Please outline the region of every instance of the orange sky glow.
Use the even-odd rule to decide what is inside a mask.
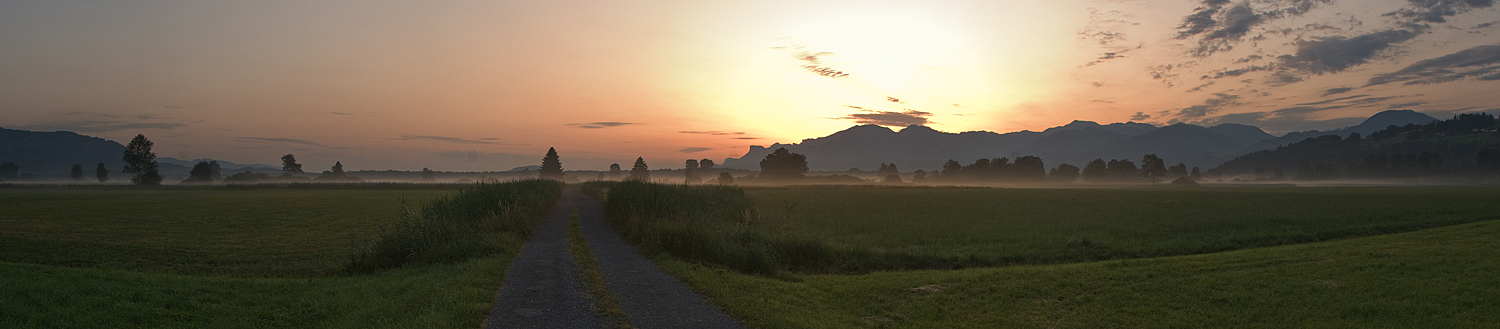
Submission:
[[[340,161],[351,170],[501,170],[538,163],[548,147],[557,147],[568,170],[598,170],[642,156],[655,166],[679,167],[684,159],[738,157],[750,146],[820,137],[858,124],[858,114],[906,113],[943,132],[1040,130],[1074,121],[1213,124],[1251,117],[1270,133],[1335,128],[1387,108],[1408,108],[1435,114],[1500,107],[1485,92],[1500,89],[1500,81],[1471,77],[1452,83],[1372,84],[1370,78],[1463,50],[1500,43],[1499,11],[1492,7],[1467,9],[1376,52],[1360,64],[1334,70],[1297,70],[1290,56],[1315,41],[1350,38],[1400,27],[1400,16],[1383,15],[1409,6],[1401,0],[1359,1],[1278,0],[1242,4],[1264,14],[1243,36],[1216,39],[1184,34],[1185,17],[1210,5],[1199,1],[1068,0],[1039,2],[961,1],[545,1],[523,2],[467,1],[362,1],[8,2],[0,6],[0,127],[33,130],[68,130],[123,142],[138,133],[153,139],[159,156],[275,164],[281,154],[293,153],[312,168]],[[1308,110],[1296,117],[1275,110],[1342,103],[1316,103],[1356,94],[1378,101]],[[1305,4],[1308,11],[1275,12]]]

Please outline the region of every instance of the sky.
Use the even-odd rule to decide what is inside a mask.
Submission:
[[[1274,134],[1349,126],[1384,109],[1412,109],[1439,117],[1500,107],[1493,93],[1500,89],[1500,12],[1491,0],[1331,0],[1177,1],[1155,0],[962,1],[623,1],[601,0],[509,1],[0,1],[0,128],[46,131],[66,130],[123,142],[140,133],[153,140],[158,156],[275,164],[288,152],[313,169],[340,161],[350,170],[501,170],[538,163],[548,147],[556,147],[568,170],[598,170],[643,157],[655,167],[676,167],[685,159],[738,157],[751,145],[799,142],[865,123],[897,127],[919,124],[950,132],[1040,130],[1074,121],[1257,125]]]

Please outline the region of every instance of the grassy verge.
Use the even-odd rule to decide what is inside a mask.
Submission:
[[[495,184],[480,183],[454,194],[441,197],[423,205],[420,212],[415,214],[403,208],[402,219],[389,230],[384,230],[363,249],[350,256],[347,271],[360,273],[415,264],[449,263],[496,254],[504,249],[506,243],[527,240],[540,219],[548,213],[561,196],[562,184],[552,180],[526,180]]]
[[[1226,328],[1480,328],[1500,322],[1500,279],[1500,258],[1492,257],[1500,248],[1500,222],[1488,221],[1391,235],[1197,255],[1070,264],[972,269],[881,272],[858,275],[808,275],[798,283],[703,267],[670,258],[657,259],[657,263],[753,327],[768,328]]]
[[[628,315],[619,307],[618,302],[609,290],[607,283],[601,272],[597,259],[588,247],[587,242],[581,231],[578,215],[576,209],[570,217],[567,225],[568,233],[567,237],[568,249],[574,260],[581,270],[579,274],[581,278],[589,287],[590,293],[595,306],[601,313],[615,320],[615,328],[625,329],[633,328],[628,322]]]

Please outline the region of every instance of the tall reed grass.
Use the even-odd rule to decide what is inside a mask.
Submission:
[[[872,249],[860,246],[838,246],[810,237],[775,233],[760,227],[761,215],[751,199],[738,187],[706,185],[669,185],[629,181],[623,182],[585,182],[583,191],[601,201],[611,226],[631,243],[649,253],[661,252],[689,262],[720,266],[750,274],[777,276],[788,271],[802,273],[864,273],[885,270],[946,269],[1024,264],[1039,261],[1026,257],[986,257],[969,254],[911,253]],[[786,216],[790,217],[795,205],[788,203]]]
[[[697,186],[657,184],[627,181],[623,182],[584,182],[584,192],[601,201],[611,226],[630,242],[648,253],[664,253],[690,262],[720,266],[745,273],[774,276],[786,271],[822,273],[850,273],[899,268],[940,268],[951,267],[964,260],[938,259],[856,249],[837,248],[816,240],[792,236],[770,234],[755,227],[761,215],[742,189],[736,187],[704,185]]]
[[[413,212],[403,204],[402,218],[389,229],[382,228],[380,233],[351,254],[346,270],[352,273],[363,273],[415,264],[450,263],[496,254],[508,248],[519,247],[528,239],[538,223],[550,211],[560,198],[563,187],[562,183],[551,180],[524,180],[504,183],[479,183],[453,194],[433,200],[421,206],[419,211]]]

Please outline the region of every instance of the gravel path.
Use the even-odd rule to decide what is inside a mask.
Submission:
[[[577,203],[581,228],[591,250],[598,260],[601,271],[611,291],[623,311],[629,315],[629,323],[637,328],[647,329],[664,328],[746,328],[744,326],[691,290],[682,282],[662,271],[639,253],[637,249],[623,241],[608,225],[598,203],[576,190],[565,191],[565,200],[582,200]]]
[[[573,210],[580,204],[597,204],[577,191],[570,190],[563,197],[548,216],[541,222],[535,232],[514,261],[497,296],[496,303],[484,324],[484,328],[583,328],[596,329],[611,325],[613,321],[599,314],[594,308],[591,300],[585,297],[587,289],[578,276],[579,269],[567,249],[566,224]]]

